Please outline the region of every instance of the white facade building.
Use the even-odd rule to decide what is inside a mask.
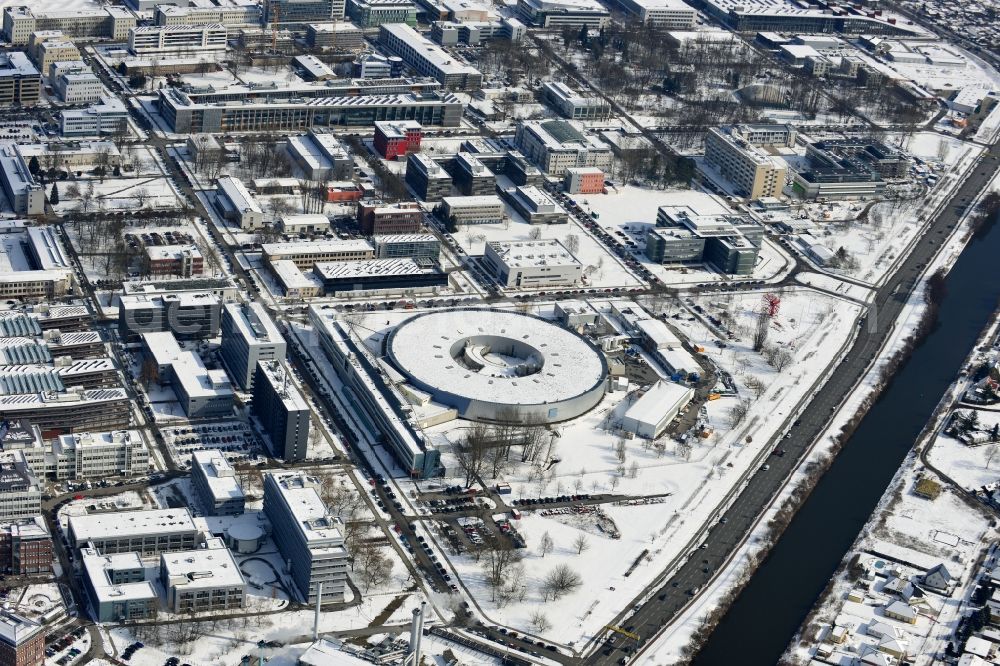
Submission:
[[[557,240],[536,240],[538,241],[490,242],[485,246],[484,262],[492,271],[494,276],[504,287],[518,289],[531,289],[575,285],[581,281],[583,265]]]
[[[160,581],[166,593],[165,605],[174,614],[220,611],[243,608],[245,603],[246,582],[232,554],[220,538],[214,537],[206,540],[204,546],[197,549],[160,554]]]
[[[176,55],[190,53],[205,55],[213,53],[224,54],[227,47],[228,32],[226,26],[220,24],[194,25],[141,26],[129,30],[128,49],[137,56]]]
[[[442,213],[447,221],[454,217],[458,225],[481,224],[497,224],[502,223],[505,216],[505,207],[501,199],[495,195],[444,197],[442,201],[443,206]]]
[[[222,515],[240,515],[244,513],[245,505],[245,495],[237,478],[235,470],[219,449],[193,451],[191,462],[191,475],[192,485],[206,514],[215,516]]]

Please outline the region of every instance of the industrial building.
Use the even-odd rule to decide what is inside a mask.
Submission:
[[[210,537],[199,548],[160,554],[160,585],[165,589],[165,606],[171,613],[178,614],[224,611],[243,608],[245,604],[246,582],[232,554],[220,538]]]
[[[482,75],[476,68],[458,61],[450,54],[405,23],[382,24],[379,29],[379,43],[403,59],[405,63],[419,74],[437,79],[445,88],[467,91],[479,90],[482,85]]]
[[[361,232],[367,236],[394,234],[410,234],[420,232],[423,227],[424,212],[416,202],[402,202],[391,204],[371,204],[359,202],[357,209],[357,217]]]
[[[483,308],[464,308],[430,312],[412,317],[393,329],[385,343],[386,357],[414,388],[429,395],[436,402],[455,408],[461,418],[488,422],[553,423],[577,417],[595,407],[605,394],[608,367],[604,354],[584,337],[538,317],[503,310]],[[432,353],[432,342],[445,353]]]
[[[205,515],[220,516],[232,516],[243,515],[245,508],[245,496],[234,469],[221,451],[216,449],[194,451],[191,456],[191,482],[201,508]]]
[[[43,517],[40,515],[8,522],[0,523],[0,574],[18,576],[50,573],[52,569],[53,555],[53,546],[51,534]]]
[[[260,360],[257,365],[254,372],[252,411],[261,424],[271,443],[272,455],[276,458],[289,462],[306,460],[309,439],[310,417],[309,406],[298,389],[288,376],[288,370],[278,361]]]
[[[382,366],[368,351],[366,347],[351,338],[349,331],[327,311],[310,307],[310,320],[319,336],[320,344],[342,382],[351,389],[360,409],[364,415],[382,434],[384,443],[395,459],[411,478],[429,478],[443,475],[444,471],[438,450],[429,445],[411,421],[412,405],[393,384],[384,380]]]
[[[629,406],[622,418],[622,429],[647,439],[655,439],[660,436],[673,419],[689,404],[695,395],[692,388],[664,380],[660,380]]]
[[[374,123],[373,147],[384,159],[395,159],[400,156],[419,151],[422,138],[422,128],[419,122],[407,120],[401,121],[379,121]]]
[[[23,221],[7,220],[0,223],[0,297],[20,299],[56,299],[75,293],[74,267],[69,256],[64,250],[54,229],[48,226],[25,226]],[[14,151],[14,158],[5,153],[9,147],[0,148],[0,182],[8,189],[20,193],[21,197],[29,201],[24,205],[31,206],[30,200],[41,190],[30,177],[23,159]],[[22,165],[29,180],[17,181]],[[7,168],[11,168],[15,171],[8,176]]]
[[[710,129],[705,142],[705,162],[714,169],[733,186],[737,194],[753,200],[765,197],[779,197],[784,187],[787,170],[785,161],[767,151],[764,147],[790,147],[795,145],[796,131],[788,125],[740,125]]]
[[[506,216],[505,206],[499,196],[495,195],[479,196],[443,197],[441,213],[444,220],[449,222],[455,227],[467,225],[484,224],[501,224]]]
[[[452,187],[452,178],[443,167],[426,155],[419,153],[415,153],[408,156],[405,177],[405,181],[422,200],[429,201],[437,201],[450,194]]]
[[[709,264],[725,274],[747,275],[753,271],[764,235],[764,228],[744,216],[733,214],[701,215],[686,206],[661,206],[658,211],[656,226],[647,232],[645,253],[650,260],[661,264],[674,265]]]
[[[227,304],[223,307],[221,327],[222,339],[220,354],[223,364],[237,386],[244,390],[252,390],[254,373],[258,361],[284,360],[286,352],[286,342],[281,332],[270,317],[263,305],[257,302],[252,302],[248,304],[236,303]]]
[[[483,263],[500,285],[510,289],[547,289],[578,284],[582,277],[583,265],[557,240],[534,240],[536,241],[488,242],[485,246]]]
[[[25,53],[18,51],[11,51],[0,54],[0,105],[7,106],[33,106],[38,103],[41,91],[41,77],[39,72],[31,62]]]
[[[71,547],[82,548],[90,544],[103,554],[135,552],[144,557],[158,555],[163,552],[193,549],[202,538],[187,508],[172,508],[77,515],[69,516],[67,534]]]
[[[599,96],[585,96],[571,89],[565,83],[554,81],[543,82],[542,89],[546,101],[563,117],[572,120],[602,120],[608,118],[611,114],[611,105]]]
[[[432,92],[416,93],[410,92],[330,96],[313,98],[251,99],[210,102],[196,101],[187,93],[175,88],[158,89],[157,106],[171,130],[178,133],[207,132],[214,133],[260,131],[301,131],[315,126],[338,127],[353,127],[371,124],[379,120],[415,120],[426,126],[455,127],[459,125],[463,111],[463,103],[453,94]]]
[[[185,291],[180,293],[123,295],[119,297],[119,332],[123,339],[133,339],[144,333],[169,331],[181,340],[206,339],[218,335],[221,317],[221,301],[217,295],[202,291]]]
[[[319,297],[323,292],[323,282],[310,271],[305,273],[290,260],[279,260],[271,263],[270,267],[273,274],[282,288],[285,297],[291,299],[303,299]]]
[[[587,134],[581,125],[572,121],[562,120],[526,120],[518,122],[514,140],[521,152],[536,164],[547,174],[562,177],[567,169],[573,167],[596,167],[606,171],[612,167],[614,158],[611,148],[602,144],[595,138]]]
[[[578,29],[585,27],[598,31],[610,23],[610,12],[600,3],[595,0],[518,0],[516,5],[518,17],[526,24],[538,27],[557,30],[569,27]]]
[[[300,601],[315,604],[322,584],[322,599],[330,601],[341,601],[345,598],[348,553],[344,545],[341,521],[330,513],[320,495],[320,481],[303,473],[284,472],[264,473],[264,511],[273,526],[273,539],[285,561],[289,563],[292,581]]]
[[[373,28],[385,24],[406,24],[410,26],[416,26],[417,7],[409,0],[347,0],[347,14],[353,23],[363,28]]]
[[[155,588],[145,577],[145,568],[138,553],[126,551],[115,553],[105,553],[96,548],[82,548],[80,552],[83,584],[88,596],[94,620],[98,622],[118,622],[143,620],[155,618],[159,602]]]
[[[265,223],[264,211],[257,200],[249,191],[239,178],[227,175],[218,178],[214,201],[216,210],[221,214],[226,221],[237,224],[242,230],[254,230],[263,227]]]

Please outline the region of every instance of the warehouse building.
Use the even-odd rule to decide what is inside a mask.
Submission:
[[[626,410],[622,420],[622,429],[647,439],[657,439],[694,397],[694,389],[661,379],[650,388]]]

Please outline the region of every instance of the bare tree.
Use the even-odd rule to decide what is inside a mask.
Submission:
[[[539,552],[542,558],[553,551],[554,547],[554,541],[546,530],[541,537],[539,543]]]
[[[494,593],[494,602],[498,591],[502,586],[509,570],[521,560],[521,555],[519,551],[507,545],[491,545],[484,550],[482,563],[486,576],[487,581]]]
[[[540,226],[535,226],[529,231],[528,235],[529,239],[534,240],[539,240],[542,236],[542,230]]]
[[[573,545],[576,550],[577,554],[581,554],[590,548],[590,544],[588,539],[585,534],[581,533],[576,538],[573,543]]]
[[[762,394],[766,391],[767,385],[757,377],[753,375],[746,376],[744,383],[746,384],[747,388],[751,390],[756,398],[760,398]]]
[[[770,317],[766,311],[760,311],[757,316],[757,322],[753,339],[753,350],[759,352],[763,350],[767,341],[770,325]]]
[[[543,599],[547,601],[550,599],[554,600],[558,599],[566,594],[573,592],[581,586],[583,581],[581,575],[567,565],[561,564],[553,568],[545,577],[542,584],[542,591]]]
[[[568,234],[564,240],[564,244],[567,250],[574,255],[578,253],[580,245],[579,237],[575,234]]]
[[[793,360],[792,354],[787,350],[783,349],[779,349],[775,354],[771,365],[779,372],[781,372],[791,364]]]
[[[473,482],[480,478],[490,452],[489,434],[489,428],[482,423],[474,423],[469,429],[462,441],[453,448],[459,467],[465,474],[465,487],[471,486]]]
[[[615,443],[614,448],[615,455],[619,463],[624,463],[626,459],[626,441],[622,438],[618,438]]]
[[[372,587],[377,587],[385,583],[391,576],[393,565],[392,561],[382,551],[381,547],[372,543],[366,543],[360,547],[355,558],[361,567],[360,576],[366,592]]]
[[[741,423],[747,416],[750,406],[750,402],[747,400],[740,400],[737,404],[730,408],[728,417],[729,417],[730,426],[735,427]]]
[[[532,614],[529,621],[532,627],[537,633],[542,634],[552,628],[551,622],[548,619],[544,612],[537,608]]]

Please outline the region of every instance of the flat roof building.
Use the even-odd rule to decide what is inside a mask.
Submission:
[[[315,264],[312,271],[323,283],[325,296],[355,291],[414,290],[448,286],[448,275],[431,259],[418,258],[393,258],[329,263],[325,262]]]
[[[367,260],[374,258],[374,249],[369,241],[359,239],[344,240],[266,243],[262,245],[262,252],[265,263],[269,265],[276,261],[287,260],[294,262],[299,269],[308,269],[320,262],[333,262]]]
[[[436,236],[428,233],[422,234],[397,234],[374,236],[373,241],[377,259],[404,258],[423,258],[437,263],[440,253],[440,242]]]
[[[235,223],[243,230],[254,230],[263,227],[265,223],[264,211],[257,200],[249,191],[240,179],[232,176],[223,176],[217,179],[216,195],[214,200],[216,209],[227,221]]]
[[[12,51],[0,54],[0,106],[34,106],[39,101],[41,90],[41,77],[39,72],[31,62],[25,53],[18,51]]]
[[[694,8],[681,0],[617,0],[618,5],[645,25],[667,30],[693,30],[696,22],[697,12]]]
[[[795,145],[796,131],[787,125],[738,125],[710,129],[705,141],[705,162],[716,170],[718,174],[735,188],[736,194],[753,200],[765,197],[779,197],[784,187],[787,170],[785,161],[767,151],[764,147],[789,147]]]
[[[28,163],[23,159],[13,143],[0,144],[0,184],[15,213],[27,215],[39,215],[44,212],[45,194],[41,185],[36,182],[28,167]]]
[[[5,609],[0,609],[0,663],[12,666],[42,666],[46,660],[45,649],[45,643],[46,633],[42,625],[35,621]]]
[[[515,143],[521,151],[547,174],[562,177],[568,167],[597,167],[607,171],[613,164],[613,153],[610,147],[602,144],[595,138],[586,133],[582,126],[574,121],[562,120],[525,120],[518,123],[515,134]]]
[[[119,332],[123,338],[132,339],[144,333],[169,331],[181,340],[214,338],[219,332],[222,305],[219,296],[206,291],[182,291],[174,293],[148,293],[126,294],[119,297]]]
[[[663,264],[709,264],[726,274],[748,275],[753,272],[764,234],[763,227],[742,215],[728,214],[702,215],[685,206],[664,206],[659,208],[656,226],[647,232],[645,253],[650,260]]]
[[[695,395],[692,388],[664,380],[660,380],[650,388],[626,410],[622,420],[622,429],[647,439],[655,439],[660,436],[673,419],[689,404]]]
[[[451,193],[452,179],[445,169],[431,158],[421,153],[416,153],[408,155],[405,176],[406,182],[420,198],[426,201],[437,201]]]
[[[506,216],[504,202],[496,195],[486,195],[484,196],[476,196],[446,197],[442,198],[442,213],[444,220],[454,227],[465,225],[486,224],[501,224]]]
[[[470,65],[457,61],[455,57],[404,23],[382,24],[379,29],[379,43],[400,57],[420,75],[433,77],[447,88],[469,91],[478,90],[482,85],[482,74],[475,68]]]
[[[454,182],[463,195],[472,196],[490,195],[496,193],[496,176],[474,153],[460,152],[455,157],[453,162],[455,177]]]
[[[608,25],[610,21],[610,12],[596,0],[517,0],[517,16],[528,25],[551,29],[560,29],[566,27],[580,28],[585,26],[590,29],[598,30]]]
[[[581,281],[583,265],[557,240],[536,240],[538,241],[488,242],[485,247],[484,263],[501,285],[510,289],[533,289],[575,285]]]
[[[188,508],[173,508],[77,515],[69,517],[67,534],[71,547],[82,548],[91,543],[100,553],[108,555],[119,553],[137,552],[142,556],[158,555],[163,552],[193,549],[200,538],[201,532],[196,528]]]
[[[189,3],[189,6],[175,6],[164,4],[159,0],[149,0],[156,5],[153,18],[156,25],[160,26],[179,25],[199,25],[220,24],[228,27],[245,26],[260,26],[262,13],[260,5],[254,0],[212,0],[208,2]]]
[[[327,48],[339,51],[353,51],[362,49],[364,45],[363,32],[351,22],[338,22],[315,23],[307,26],[307,44],[314,48]]]
[[[406,24],[412,26],[416,26],[417,7],[409,0],[347,0],[347,14],[354,23],[363,28],[372,28],[385,24]]]
[[[274,541],[283,557],[290,564],[291,576],[299,600],[309,604],[317,601],[318,584],[323,583],[323,599],[331,602],[343,600],[346,587],[348,554],[344,545],[341,520],[332,515],[320,496],[320,481],[303,473],[282,471],[264,473],[264,511],[272,524]]]
[[[32,517],[41,514],[41,488],[36,477],[22,457],[18,456],[11,462],[0,462],[0,523],[4,523]]]
[[[547,100],[562,117],[573,120],[602,120],[608,118],[611,114],[610,104],[598,96],[585,96],[573,90],[563,82],[549,81],[542,84],[542,90]],[[695,10],[691,9],[692,16]]]
[[[252,412],[260,422],[271,443],[271,452],[274,457],[287,462],[305,460],[307,456],[310,422],[310,412],[308,404],[288,375],[288,371],[280,362],[261,360],[255,367],[252,408]]]
[[[359,201],[357,209],[358,222],[362,233],[368,236],[383,235],[399,233],[403,234],[418,233],[423,227],[424,213],[421,207],[416,202],[400,202],[392,204],[366,203]]]
[[[191,456],[191,481],[202,509],[206,515],[219,516],[234,516],[243,514],[245,507],[245,495],[237,478],[235,470],[219,449],[210,449],[208,450],[194,451]]]
[[[14,45],[27,44],[31,34],[37,31],[60,30],[72,39],[104,38],[120,42],[125,40],[129,29],[136,25],[136,16],[126,8],[111,6],[91,9],[75,7],[61,9],[37,10],[27,5],[5,7],[3,11],[3,36]]]
[[[145,568],[137,552],[102,553],[96,548],[81,548],[82,579],[89,599],[94,621],[99,622],[117,622],[143,620],[155,618],[159,602],[155,588],[145,577]]]
[[[0,297],[23,299],[56,299],[75,293],[75,274],[71,260],[64,250],[52,227],[44,226],[27,227],[20,221],[8,221],[0,226]],[[0,148],[0,164],[4,163],[5,159]]]
[[[127,128],[128,118],[128,110],[124,102],[116,97],[110,97],[102,96],[99,101],[84,109],[67,109],[60,112],[60,132],[63,137],[95,136],[112,135],[121,133]]]
[[[223,307],[221,328],[222,338],[220,353],[223,363],[236,385],[244,390],[252,390],[254,373],[258,361],[284,360],[286,352],[286,342],[280,330],[275,324],[262,304],[255,302],[247,304],[227,304]]]
[[[512,208],[530,224],[563,224],[568,222],[568,213],[550,196],[538,187],[529,185],[530,186],[518,186],[514,188],[501,191],[501,195]]]
[[[246,582],[232,554],[220,538],[211,537],[201,547],[191,550],[164,553],[160,554],[160,582],[166,593],[165,605],[174,614],[224,611],[243,608],[245,604]]]

